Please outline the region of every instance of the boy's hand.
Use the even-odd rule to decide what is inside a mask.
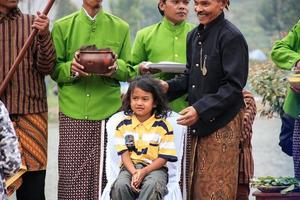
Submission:
[[[139,188],[142,182],[147,174],[146,170],[145,169],[145,168],[141,169],[137,169],[137,173],[133,176],[133,185],[135,188]]]

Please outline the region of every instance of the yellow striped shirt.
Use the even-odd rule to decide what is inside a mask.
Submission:
[[[151,164],[153,160],[159,157],[171,162],[177,161],[175,145],[174,141],[173,128],[167,120],[160,118],[155,118],[154,114],[149,119],[142,123],[134,116],[128,116],[118,124],[116,128],[115,137],[115,146],[117,151],[119,155],[128,150],[129,150],[131,159],[132,159],[133,163],[138,163]]]

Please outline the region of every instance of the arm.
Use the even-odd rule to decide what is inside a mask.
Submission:
[[[20,168],[21,162],[21,156],[20,154],[18,144],[19,146],[18,140],[16,135],[12,124],[9,118],[9,116],[8,112],[4,106],[1,101],[0,108],[0,146],[1,150],[0,165],[3,170],[4,175],[7,177],[13,174]]]
[[[52,42],[50,33],[49,28],[49,20],[47,16],[38,12],[37,16],[34,20],[34,22],[32,26],[33,27],[39,30],[38,32],[36,44],[37,44],[36,60],[37,66],[37,70],[41,73],[45,75],[47,75],[51,73],[54,67],[55,63],[55,54],[54,47]]]
[[[132,161],[130,157],[129,151],[127,150],[121,154],[121,159],[123,164],[128,171],[133,175],[138,171],[136,170]]]
[[[134,70],[132,67],[130,62],[131,58],[131,53],[130,34],[129,27],[126,27],[126,33],[123,42],[122,47],[119,53],[117,61],[117,65],[118,67],[115,73],[113,73],[111,77],[118,80],[119,81],[128,81],[133,75],[134,77]]]
[[[66,52],[67,50],[64,41],[64,37],[62,33],[61,27],[57,24],[55,23],[52,30],[52,38],[54,43],[56,54],[56,64],[54,69],[51,75],[52,79],[58,83],[69,83],[74,81],[76,77],[71,76],[71,66],[72,60],[67,60],[66,57]]]
[[[280,68],[288,70],[292,69],[292,67],[296,66],[298,61],[300,60],[300,48],[299,44],[300,34],[300,22],[298,22],[292,29],[288,34],[288,35],[281,40],[277,41],[274,45],[271,52],[271,57],[274,63]]]
[[[143,41],[143,36],[141,31],[138,31],[136,35],[136,37],[133,45],[132,52],[132,63],[134,66],[134,68],[136,75],[140,74],[140,63],[142,63],[144,61],[148,61],[147,55],[145,51],[145,45]]]

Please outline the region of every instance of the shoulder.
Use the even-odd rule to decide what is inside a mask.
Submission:
[[[123,128],[132,124],[132,117],[130,116],[126,116],[117,124],[116,128],[117,130]]]
[[[161,22],[157,23],[147,26],[143,28],[138,31],[137,32],[137,37],[147,36],[148,35],[154,30],[158,29],[160,27],[161,23],[159,23]]]
[[[188,22],[186,22],[185,27],[187,29],[191,31],[196,27],[196,25]]]
[[[197,33],[198,29],[198,26],[194,27],[193,27],[189,33],[187,35],[187,41],[191,41]]]
[[[241,32],[236,26],[226,19],[225,19],[221,28],[221,32],[220,35],[226,39],[229,40],[237,39],[239,40],[246,41],[242,33]]]
[[[68,24],[75,18],[79,15],[80,11],[77,11],[69,15],[63,17],[54,22],[54,26],[64,26]]]
[[[104,13],[105,20],[107,20],[112,23],[116,26],[121,27],[119,28],[129,29],[129,24],[127,22],[120,18],[112,14],[105,11],[103,11]]]
[[[165,133],[168,133],[166,134],[173,132],[173,129],[170,123],[167,119],[163,118],[159,118],[154,121],[156,122],[154,122],[152,127],[159,127],[163,129]]]

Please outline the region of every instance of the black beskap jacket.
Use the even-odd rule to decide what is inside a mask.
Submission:
[[[245,39],[241,33],[234,25],[224,18],[224,12],[213,21],[205,27],[201,24],[190,32],[187,37],[187,70],[184,76],[178,77],[169,81],[169,89],[168,94],[171,99],[180,95],[188,90],[188,98],[189,104],[193,106],[199,114],[199,121],[191,127],[193,132],[201,136],[205,136],[224,126],[232,120],[244,105],[242,90],[246,84],[248,73],[248,47]]]

